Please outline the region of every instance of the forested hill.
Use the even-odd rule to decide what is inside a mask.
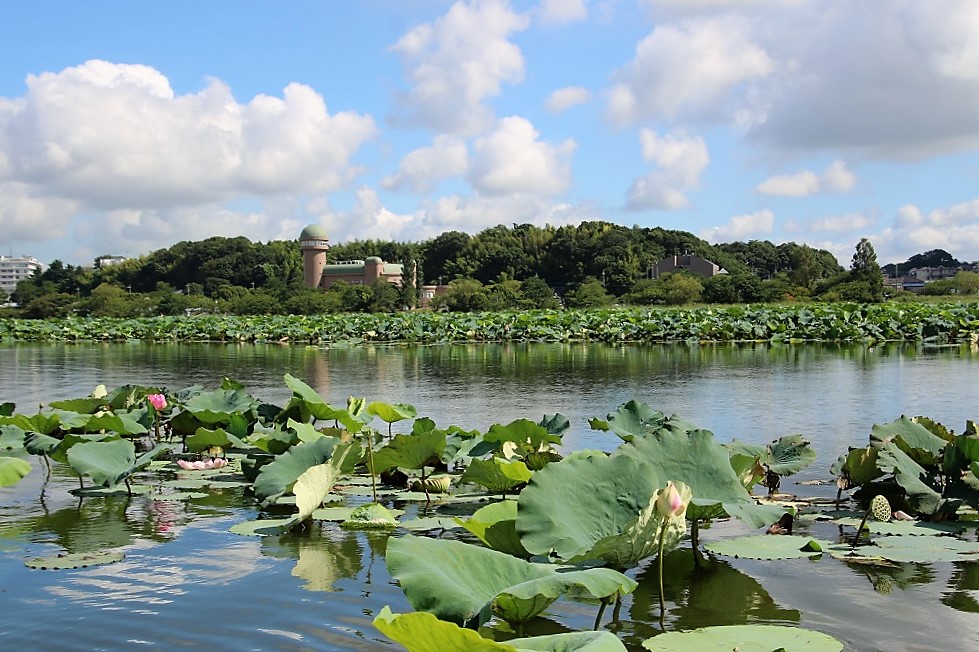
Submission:
[[[586,222],[575,226],[541,227],[530,225],[496,226],[472,235],[453,230],[432,239],[411,244],[369,240],[333,244],[327,257],[332,261],[378,256],[390,263],[418,262],[422,281],[447,283],[459,278],[472,278],[486,284],[504,279],[523,280],[537,276],[553,287],[573,287],[588,278],[602,279],[610,294],[622,295],[647,275],[648,267],[669,255],[689,253],[709,259],[735,275],[753,275],[765,280],[783,272],[800,274],[810,280],[832,276],[842,270],[832,253],[792,243],[776,245],[766,241],[712,245],[688,232],[658,228],[626,227],[605,222]],[[184,242],[104,269],[89,271],[55,262],[45,276],[63,292],[84,294],[103,282],[135,292],[152,292],[162,283],[181,291],[191,285],[210,297],[223,286],[280,290],[302,284],[302,261],[298,241],[252,242],[243,237],[230,238],[214,237],[202,241]]]

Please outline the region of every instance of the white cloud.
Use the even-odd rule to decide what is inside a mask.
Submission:
[[[59,197],[93,209],[147,209],[219,201],[238,194],[271,195],[287,192],[323,192],[337,189],[351,176],[350,157],[377,132],[371,117],[349,112],[330,114],[321,96],[305,85],[289,84],[280,98],[261,95],[246,104],[237,104],[226,85],[214,79],[198,94],[175,95],[166,78],[152,67],[93,61],[59,72],[28,76],[26,97],[0,107],[0,145],[6,160],[2,180],[28,185],[49,197]]]
[[[516,116],[511,116],[500,120],[492,132],[476,140],[473,147],[474,153],[469,175],[470,182],[479,193],[487,195],[502,195],[512,193],[523,193],[541,195],[553,195],[561,193],[569,187],[571,180],[571,156],[576,146],[575,141],[568,139],[558,146],[539,140],[539,134],[529,120]]]
[[[545,102],[545,108],[552,113],[560,113],[565,111],[574,106],[588,103],[591,99],[591,93],[587,89],[577,86],[570,86],[555,90],[549,96]]]
[[[583,20],[588,16],[587,0],[541,0],[540,4],[535,13],[542,24],[549,25],[558,25]]]
[[[455,136],[443,134],[435,138],[431,146],[420,148],[408,153],[402,158],[398,171],[393,175],[382,179],[382,186],[388,189],[401,190],[405,189],[420,193],[428,192],[440,180],[464,174],[468,168],[468,150],[464,140]]]
[[[760,194],[799,197],[809,196],[825,192],[846,192],[853,189],[856,183],[856,176],[846,168],[844,161],[834,160],[820,176],[809,170],[790,175],[777,175],[767,179],[757,186],[757,190]]]
[[[439,132],[472,135],[485,129],[493,120],[492,112],[483,102],[499,94],[504,82],[515,83],[523,80],[524,62],[520,48],[508,40],[511,35],[526,28],[529,23],[528,17],[513,12],[508,3],[502,0],[474,0],[470,3],[457,2],[442,16],[433,22],[417,25],[390,48],[402,56],[411,85],[410,90],[399,98],[405,112],[394,117],[394,121],[426,126]]]
[[[876,220],[873,216],[862,213],[848,213],[843,215],[833,216],[803,222],[796,220],[792,220],[786,223],[785,228],[786,232],[813,233],[830,233],[834,234],[849,233],[865,230],[875,224]]]
[[[714,243],[741,241],[755,239],[760,236],[772,233],[774,226],[774,214],[769,210],[763,210],[755,213],[733,216],[727,225],[714,227],[701,232],[700,237]]]
[[[738,108],[744,110],[744,100],[735,102],[734,89],[746,82],[766,77],[775,70],[776,64],[766,51],[752,38],[749,21],[735,15],[681,22],[677,24],[667,23],[659,25],[637,45],[635,58],[615,74],[616,82],[609,92],[609,114],[613,121],[621,125],[657,118],[675,119],[679,117],[726,119]]]
[[[652,129],[643,129],[640,133],[641,152],[645,160],[656,165],[656,169],[634,181],[627,194],[626,208],[637,210],[654,208],[671,210],[686,207],[689,203],[685,193],[698,187],[701,174],[710,161],[706,143],[699,137],[689,137],[682,133],[671,133],[661,137]]]

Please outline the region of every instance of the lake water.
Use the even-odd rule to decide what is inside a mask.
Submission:
[[[632,398],[712,430],[720,441],[736,439],[762,443],[797,431],[813,442],[818,461],[791,480],[829,480],[829,466],[848,445],[865,445],[872,424],[923,413],[960,432],[967,419],[979,418],[979,352],[973,347],[794,345],[620,346],[561,344],[341,348],[176,344],[36,345],[0,344],[0,402],[15,401],[19,412],[32,413],[41,402],[87,395],[98,383],[113,387],[129,383],[178,389],[197,384],[212,388],[226,375],[242,382],[256,398],[282,404],[291,395],[281,379],[286,372],[303,379],[332,404],[343,405],[350,394],[377,401],[410,403],[442,427],[454,424],[471,429],[559,412],[572,421],[565,448],[615,448],[618,438],[589,429],[587,418],[604,416]],[[0,489],[0,639],[3,649],[117,650],[121,649],[392,650],[369,622],[386,603],[397,613],[411,609],[384,569],[384,536],[348,532],[328,523],[295,535],[259,539],[228,534],[231,524],[255,517],[256,510],[240,488],[228,488],[188,503],[166,503],[141,497],[78,499],[67,493],[78,481],[59,467],[46,485],[42,465],[33,458],[34,472],[15,487]],[[885,572],[846,565],[825,556],[817,561],[756,562],[720,558],[707,569],[694,569],[688,549],[667,558],[667,629],[758,622],[801,624],[840,637],[852,649],[972,649],[979,644],[979,563],[907,564]],[[641,587],[625,601],[620,638],[637,651],[642,640],[659,632],[656,565],[631,572]],[[103,567],[64,571],[31,570],[23,564],[26,558],[97,546],[125,547],[126,560]],[[561,600],[528,633],[590,628],[597,609],[592,603]],[[833,495],[836,489],[783,483],[783,489],[808,495]],[[705,532],[705,540],[741,531],[738,523],[721,523]]]

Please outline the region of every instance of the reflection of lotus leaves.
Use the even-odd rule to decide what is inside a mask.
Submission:
[[[693,552],[688,549],[681,549],[668,554],[664,561],[664,597],[676,605],[668,611],[673,618],[672,627],[676,629],[688,629],[710,625],[733,625],[756,621],[798,622],[802,619],[799,610],[780,608],[758,581],[734,568],[724,561],[715,560],[698,568],[694,565]],[[639,586],[633,594],[631,617],[634,622],[649,622],[659,618],[658,565],[652,563],[637,578]]]

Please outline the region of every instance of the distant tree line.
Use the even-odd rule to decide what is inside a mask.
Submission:
[[[446,284],[449,290],[435,299],[433,308],[459,311],[598,306],[613,304],[650,305],[769,302],[804,299],[878,301],[883,298],[881,271],[869,240],[859,242],[849,271],[845,271],[830,252],[792,243],[776,244],[759,240],[712,245],[687,232],[657,228],[627,227],[596,221],[560,227],[526,225],[496,226],[472,235],[453,230],[417,244],[367,240],[331,245],[329,261],[363,259],[372,256],[418,269],[417,284]],[[212,237],[202,241],[184,242],[106,267],[77,267],[55,260],[46,271],[20,283],[10,298],[21,306],[16,314],[39,318],[70,315],[113,316],[174,315],[198,312],[240,314],[305,314],[352,311],[392,311],[416,306],[419,289],[406,281],[401,289],[382,280],[372,286],[337,284],[326,292],[304,287],[302,257],[298,241],[252,242],[246,238]],[[673,254],[702,256],[729,272],[707,279],[681,271],[649,279],[650,266]]]

